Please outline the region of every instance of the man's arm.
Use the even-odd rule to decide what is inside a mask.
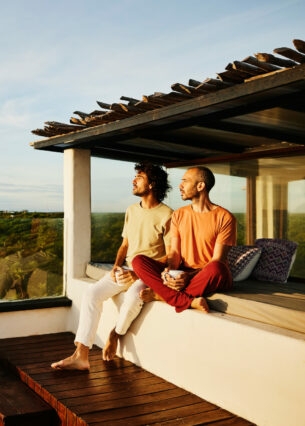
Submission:
[[[128,242],[127,238],[123,238],[121,245],[118,250],[117,253],[113,268],[112,269],[110,273],[113,280],[116,281],[115,277],[115,273],[118,268],[122,268],[121,267],[124,263],[126,258],[128,247]]]
[[[167,263],[169,255],[171,248],[170,246],[166,246],[165,249],[166,255],[159,259],[160,262],[163,263]]]
[[[168,268],[166,269],[178,269],[180,265],[181,260],[180,245],[180,238],[178,237],[172,237],[170,251],[168,255],[168,261],[167,259]]]
[[[213,252],[212,261],[215,260],[223,262],[227,262],[227,256],[231,248],[231,246],[236,244],[237,232],[236,218],[230,214],[226,219],[218,236],[218,241],[224,241],[229,244],[224,244],[216,241]]]
[[[122,243],[117,252],[117,253],[113,269],[118,266],[122,266],[125,261],[127,253],[128,247],[128,242],[127,238],[123,238],[123,239]]]
[[[169,276],[168,271],[172,269],[173,270],[179,268],[181,262],[180,241],[180,237],[172,237],[171,242],[171,246],[170,251],[168,255],[167,266],[161,274],[163,281],[164,285],[167,285],[168,287],[178,291],[182,290],[185,287],[189,280],[185,271],[178,277],[174,279]]]
[[[128,239],[124,237],[122,243],[117,252],[117,253],[114,265],[110,273],[113,280],[114,281],[116,281],[115,272],[119,271],[123,274],[119,276],[120,283],[125,284],[131,285],[137,278],[136,274],[131,270],[127,270],[127,271],[122,269],[122,265],[124,264],[126,258],[128,247]]]
[[[223,262],[226,262],[227,260],[227,256],[231,248],[231,246],[225,245],[218,243],[216,243],[214,248],[213,255],[211,261],[215,261],[215,260]]]

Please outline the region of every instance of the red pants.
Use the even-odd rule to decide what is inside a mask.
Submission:
[[[165,265],[144,255],[137,255],[132,262],[133,269],[138,277],[143,280],[145,284],[149,287],[170,305],[175,306],[176,312],[180,312],[190,307],[192,300],[196,297],[204,296],[219,291],[231,290],[233,283],[231,273],[228,267],[225,263],[217,261],[213,261],[209,263],[194,276],[190,281],[187,287],[181,291],[177,291],[170,288],[163,284],[161,277],[161,273],[164,269]]]

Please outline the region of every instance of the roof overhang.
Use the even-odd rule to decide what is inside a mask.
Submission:
[[[236,84],[220,90],[190,98],[112,122],[71,132],[30,143],[35,149],[62,152],[67,149],[74,148],[90,150],[92,156],[134,162],[145,160],[164,164],[168,166],[217,161],[225,159],[232,161],[247,157],[281,156],[301,152],[305,153],[305,63],[294,67],[275,71],[262,76],[247,79],[241,84]]]

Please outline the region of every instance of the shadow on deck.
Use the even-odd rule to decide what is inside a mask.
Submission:
[[[2,366],[13,369],[25,383],[51,407],[56,411],[57,415],[53,425],[70,426],[127,425],[165,425],[169,426],[180,425],[217,425],[245,426],[253,424],[172,384],[117,356],[112,362],[102,362],[101,351],[98,347],[94,346],[90,355],[91,372],[65,371],[53,371],[50,366],[52,361],[60,359],[70,354],[74,337],[73,333],[61,333],[47,335],[5,339],[0,340]],[[19,420],[18,425],[28,424]],[[9,418],[3,425],[16,423],[9,423]],[[5,400],[2,396],[0,391],[0,399]]]

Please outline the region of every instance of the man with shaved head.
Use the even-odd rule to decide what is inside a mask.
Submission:
[[[183,200],[190,200],[191,204],[180,208],[173,213],[171,223],[171,248],[166,265],[141,254],[137,255],[132,261],[133,269],[149,288],[141,290],[141,298],[146,302],[153,300],[162,300],[175,307],[176,311],[180,312],[188,308],[195,308],[208,314],[209,309],[205,296],[218,291],[226,291],[232,288],[232,277],[227,262],[227,255],[231,247],[236,244],[236,221],[234,216],[227,210],[211,201],[209,194],[215,183],[215,177],[211,170],[205,167],[192,167],[185,172],[179,187]],[[183,271],[175,278],[171,277],[169,271],[177,269]]]

